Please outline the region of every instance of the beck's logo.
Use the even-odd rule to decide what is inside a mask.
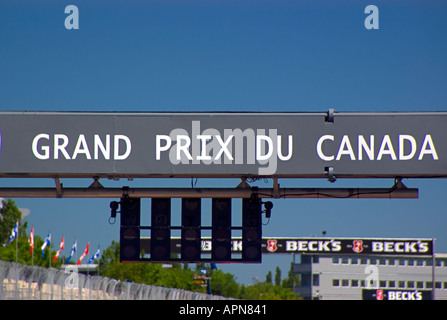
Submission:
[[[267,240],[268,246],[267,245],[267,250],[270,252],[275,252],[277,249],[277,240]]]
[[[361,240],[354,240],[353,242],[353,246],[352,250],[357,253],[361,253],[363,250],[363,241]]]
[[[380,289],[376,291],[376,300],[383,300],[384,298],[383,294],[383,290]]]

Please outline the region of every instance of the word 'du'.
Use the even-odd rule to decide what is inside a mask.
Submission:
[[[220,131],[213,128],[209,128],[202,131],[200,127],[200,121],[192,121],[191,133],[184,129],[178,128],[171,131],[169,135],[156,135],[156,160],[161,160],[163,152],[168,152],[170,162],[175,165],[182,164],[249,164],[268,165],[264,167],[259,167],[259,174],[273,174],[276,172],[278,159],[282,161],[287,161],[291,159],[293,154],[293,135],[287,137],[286,150],[283,154],[283,141],[282,136],[277,134],[277,129],[269,129],[267,135],[265,129],[246,129],[243,131],[240,129],[223,129],[223,136]]]

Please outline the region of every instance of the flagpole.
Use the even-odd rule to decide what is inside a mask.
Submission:
[[[18,248],[19,232],[19,222],[17,222],[17,229],[16,244],[16,264],[18,261]]]
[[[48,245],[49,253],[49,267],[51,267],[51,243],[52,245],[51,236],[51,231],[50,231],[47,236],[45,240],[44,239],[44,244],[42,246],[42,258],[44,262],[45,254],[45,250],[47,247]]]
[[[99,255],[98,258],[98,262],[97,269],[98,277],[100,274],[100,269],[99,268],[100,264]],[[98,245],[98,250],[100,246],[101,245]]]
[[[33,259],[34,261],[34,227],[32,227],[30,233],[28,240],[28,241],[30,245],[30,252],[32,260],[32,267],[34,263]]]
[[[32,229],[32,246],[31,250],[32,260],[32,267],[34,263],[34,226]]]
[[[48,248],[49,246],[49,256],[48,254],[49,258],[49,268],[51,268],[51,248],[52,242],[51,239]],[[51,235],[51,232],[50,233]]]

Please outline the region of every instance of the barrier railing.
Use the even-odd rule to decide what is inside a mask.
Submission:
[[[158,286],[119,281],[111,278],[74,272],[74,268],[68,267],[64,269],[46,268],[35,266],[23,265],[18,263],[5,261],[0,261],[0,300],[216,300],[229,299],[225,297],[173,288],[167,288]]]

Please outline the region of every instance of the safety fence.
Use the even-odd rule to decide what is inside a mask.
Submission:
[[[173,288],[167,288],[158,286],[121,281],[96,275],[78,273],[75,266],[68,266],[62,269],[46,268],[35,266],[24,265],[14,262],[0,261],[0,300],[216,300],[229,299],[225,297]]]

